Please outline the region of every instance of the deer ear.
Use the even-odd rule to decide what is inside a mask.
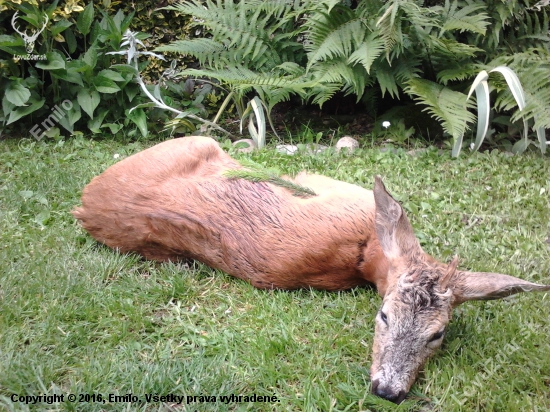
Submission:
[[[450,286],[453,292],[453,305],[456,306],[466,301],[473,300],[487,300],[498,299],[518,293],[522,292],[541,291],[550,291],[550,285],[542,285],[530,282],[508,275],[494,273],[478,272],[458,271]]]
[[[376,208],[375,223],[377,237],[385,256],[389,259],[398,258],[404,256],[412,257],[422,251],[412,227],[407,218],[401,206],[387,191],[380,177],[375,177],[374,191],[373,189]]]
[[[443,275],[440,280],[440,285],[442,290],[447,290],[450,286],[452,284],[452,280],[456,275],[458,263],[458,257],[459,256],[455,255],[451,262],[448,264],[446,272]]]

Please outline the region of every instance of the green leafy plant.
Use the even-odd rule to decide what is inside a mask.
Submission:
[[[164,57],[158,54],[144,50],[139,50],[146,47],[139,38],[140,34],[127,30],[122,40],[121,47],[127,47],[126,49],[114,52],[108,52],[107,55],[127,55],[128,65],[121,65],[113,66],[113,68],[117,68],[124,72],[129,70],[134,72],[136,81],[145,95],[150,99],[151,102],[143,103],[130,109],[128,114],[135,113],[143,113],[143,108],[148,107],[156,107],[160,109],[170,111],[177,114],[177,119],[190,119],[200,122],[225,133],[229,133],[222,128],[214,123],[204,119],[189,110],[183,111],[177,109],[165,103],[161,94],[160,81],[155,85],[151,93],[140,74],[138,60],[140,56],[151,56],[159,59],[164,60]],[[141,127],[147,127],[145,117],[140,115],[139,117]]]
[[[309,65],[310,71],[325,66],[331,80],[339,78],[343,85],[344,90],[361,96],[368,87],[375,87],[383,97],[386,93],[393,98],[412,97],[418,104],[426,106],[428,113],[439,121],[444,131],[458,142],[464,134],[467,124],[475,120],[469,110],[472,106],[465,93],[469,82],[481,69],[490,70],[501,65],[504,61],[517,72],[524,85],[526,95],[533,97],[528,111],[514,111],[512,118],[535,118],[537,131],[550,125],[550,115],[546,109],[550,103],[550,86],[543,80],[549,64],[547,6],[527,8],[519,2],[479,1],[449,1],[425,2],[395,0],[384,2],[361,2],[354,11],[342,4],[309,21]],[[502,109],[511,110],[510,93],[497,85],[499,92],[497,103]],[[539,147],[546,146],[539,132]],[[544,67],[533,77],[534,67]],[[488,33],[489,24],[493,29]]]
[[[414,0],[364,1],[352,6],[350,2],[328,1],[315,2],[205,1],[193,0],[170,7],[182,14],[195,16],[195,24],[204,29],[205,38],[176,41],[159,49],[196,57],[202,68],[182,70],[181,75],[215,78],[232,92],[237,100],[250,95],[259,97],[266,105],[268,115],[273,105],[294,95],[318,104],[324,103],[338,91],[362,97],[400,100],[426,106],[426,111],[439,122],[445,134],[458,141],[475,118],[470,110],[474,107],[467,97],[467,91],[473,78],[481,71],[505,65],[516,72],[522,83],[528,103],[522,111],[514,110],[513,95],[497,82],[495,108],[511,113],[512,119],[524,118],[535,123],[535,130],[550,127],[550,85],[545,81],[550,61],[548,29],[548,5],[544,2],[515,1],[511,2],[470,0],[418,1]]]
[[[386,142],[401,146],[406,146],[410,143],[415,131],[413,127],[407,128],[403,119],[391,122],[387,121],[380,122],[376,122],[371,133],[376,139],[382,139]]]
[[[303,46],[304,36],[300,19],[306,14],[314,11],[325,4],[334,4],[336,1],[274,2],[250,1],[237,2],[220,0],[203,2],[194,0],[166,8],[182,14],[194,16],[194,25],[201,28],[206,35],[202,38],[178,40],[155,50],[166,52],[175,52],[197,59],[202,67],[185,69],[180,72],[181,76],[216,79],[227,92],[227,96],[220,108],[216,121],[232,100],[241,119],[241,130],[245,120],[250,116],[248,130],[260,148],[265,144],[265,131],[274,104],[287,100],[294,94],[320,103],[326,100],[337,88],[319,81],[306,70],[306,52]]]
[[[24,52],[22,39],[17,34],[0,36],[0,47],[5,65],[0,88],[5,92],[0,117],[3,127],[11,126],[20,119],[28,117],[21,129],[29,131],[29,125],[36,124],[30,132],[37,138],[51,134],[50,130],[59,130],[53,125],[59,125],[72,134],[79,133],[84,127],[95,133],[111,132],[115,134],[125,126],[132,124],[137,128],[127,133],[131,134],[138,130],[144,137],[148,132],[147,115],[142,107],[130,112],[131,108],[141,103],[145,99],[139,92],[139,87],[134,80],[134,68],[120,65],[120,57],[107,55],[110,50],[117,50],[134,14],[126,15],[120,11],[113,16],[103,12],[101,18],[97,18],[93,4],[89,3],[75,18],[62,18],[44,30],[42,43],[36,47],[36,53],[45,58],[36,62],[16,60]],[[38,6],[31,3],[16,6],[25,20],[37,26],[46,14],[51,22],[55,19],[57,1],[42,11]],[[63,35],[65,48],[59,48],[55,39]],[[66,110],[58,110],[65,103]]]

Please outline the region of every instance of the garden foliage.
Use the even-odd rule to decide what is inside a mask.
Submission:
[[[268,108],[295,95],[321,105],[340,91],[357,96],[358,100],[368,93],[369,98],[413,99],[438,121],[447,134],[457,140],[475,118],[465,94],[478,72],[505,65],[517,73],[525,91],[526,107],[521,111],[514,106],[515,100],[505,82],[497,78],[490,83],[496,109],[505,113],[497,121],[512,130],[515,123],[530,122],[537,129],[550,127],[550,85],[547,80],[550,67],[548,13],[548,2],[483,0],[423,1],[403,0],[350,2],[330,0],[312,1],[276,1],[190,0],[168,8],[194,17],[194,24],[208,34],[202,38],[178,40],[159,50],[177,52],[197,58],[202,68],[182,70],[181,75],[214,78],[242,96],[252,91],[265,102]]]
[[[38,138],[46,136],[55,137],[64,129],[71,134],[78,134],[88,130],[94,133],[118,133],[122,128],[130,126],[127,134],[131,136],[138,131],[143,135],[147,134],[157,117],[167,118],[167,114],[159,110],[146,112],[143,108],[130,109],[148,101],[134,80],[138,71],[121,56],[108,53],[119,49],[125,33],[130,27],[134,16],[133,12],[113,11],[113,3],[105,7],[99,7],[91,2],[86,5],[79,0],[55,1],[50,3],[33,0],[26,2],[9,2],[4,4],[0,18],[4,28],[0,33],[0,91],[3,97],[0,113],[0,133],[7,128],[26,134],[30,133]],[[182,85],[164,78],[163,86],[167,91],[167,100],[175,107],[186,107],[194,113],[207,112],[201,103],[210,89],[188,90]],[[16,11],[17,17],[14,22],[19,31],[29,34],[44,26],[44,30],[38,35],[32,55],[39,57],[28,59],[25,40],[12,27],[12,18]],[[144,70],[149,62],[141,60],[139,70]],[[143,40],[149,36],[142,34],[139,39]],[[196,125],[190,125],[194,131]]]
[[[47,15],[50,22],[37,40],[33,55],[45,57],[38,60],[25,60],[25,43],[18,33],[0,35],[0,49],[2,53],[2,82],[0,86],[4,95],[0,120],[2,126],[7,126],[26,116],[26,127],[49,117],[63,102],[70,108],[44,127],[48,136],[59,132],[58,124],[71,133],[75,133],[77,124],[84,122],[89,130],[98,133],[102,128],[117,133],[127,121],[120,121],[127,113],[127,109],[138,95],[138,86],[133,83],[133,72],[124,69],[120,70],[110,68],[115,59],[104,54],[119,46],[123,33],[129,26],[132,16],[120,12],[113,16],[105,14],[98,19],[92,3],[84,7],[75,7],[70,14],[58,14],[57,1],[43,9],[39,5],[30,2],[14,5],[20,17],[18,23],[29,31],[37,29]],[[138,112],[128,118],[138,125],[144,125],[144,112]]]
[[[148,34],[136,35],[147,48],[170,41],[158,47],[169,60],[174,56],[188,67],[178,72],[187,82],[156,72],[168,66],[160,60],[140,61],[138,68],[145,78],[162,85],[164,102],[192,116],[172,122],[171,126],[191,130],[198,128],[193,116],[205,117],[217,103],[219,109],[212,123],[216,123],[231,101],[242,119],[250,118],[249,131],[260,144],[265,138],[265,122],[275,104],[297,96],[306,102],[322,105],[339,93],[351,95],[375,108],[383,101],[393,100],[395,105],[415,102],[439,123],[445,134],[455,140],[455,153],[468,144],[472,133],[468,130],[475,122],[474,101],[466,96],[478,72],[488,72],[487,93],[496,112],[483,110],[482,125],[490,125],[483,140],[492,144],[519,137],[525,125],[537,132],[537,139],[527,134],[512,148],[520,152],[531,145],[545,147],[544,130],[550,128],[550,85],[547,80],[550,67],[548,1],[511,0],[447,0],[443,1],[395,0],[384,1],[294,0],[194,0],[138,3],[139,13],[128,12],[130,6],[117,0],[86,4],[84,0],[30,0],[25,2],[13,0],[0,5],[0,90],[3,96],[0,114],[0,130],[25,122],[24,128],[49,117],[56,105],[68,100],[72,107],[58,124],[73,134],[88,129],[95,133],[109,131],[114,133],[131,124],[144,135],[160,116],[165,122],[169,113],[143,106],[148,100],[135,81],[137,70],[121,55],[107,55],[113,51],[119,51],[126,30],[136,28]],[[16,10],[22,29],[35,30],[43,24],[45,11],[50,21],[36,41],[34,53],[47,56],[43,61],[16,60],[27,51],[21,36],[11,30],[10,20]],[[493,69],[505,66],[517,74],[526,103],[519,108],[506,82]],[[225,90],[225,101],[212,92],[217,89]],[[172,75],[177,67],[173,64],[168,68]],[[147,85],[151,93],[159,88]],[[59,133],[57,127],[47,133]]]

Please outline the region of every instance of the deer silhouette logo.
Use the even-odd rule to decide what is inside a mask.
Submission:
[[[35,42],[39,35],[42,33],[49,21],[47,14],[45,14],[45,20],[43,24],[41,29],[37,31],[31,31],[31,35],[27,34],[27,30],[23,31],[23,32],[19,30],[16,26],[16,21],[18,17],[18,11],[12,16],[12,27],[22,38],[24,40],[27,53],[30,54],[34,51]]]

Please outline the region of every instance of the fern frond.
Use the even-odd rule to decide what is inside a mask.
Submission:
[[[309,90],[318,86],[321,81],[310,74],[306,75],[278,75],[272,71],[266,73],[253,71],[244,67],[237,67],[233,66],[220,70],[198,69],[187,69],[180,72],[181,76],[204,77],[214,78],[225,84],[230,84],[233,90],[241,96],[252,90],[267,104],[269,112],[277,103],[289,100],[291,95],[297,95],[304,99],[307,98]]]
[[[526,107],[521,111],[516,111],[510,121],[515,121],[524,118],[529,119],[533,118],[535,120],[534,129],[541,127],[546,129],[550,129],[550,86],[548,82],[548,74],[550,71],[550,65],[543,66],[541,65],[518,73],[525,93]]]
[[[348,61],[349,64],[360,64],[364,67],[366,72],[370,74],[370,69],[374,61],[381,55],[384,50],[384,41],[379,37],[377,33],[371,33],[362,43],[358,45],[354,52],[349,56]]]
[[[466,104],[466,96],[462,93],[453,91],[448,88],[427,80],[419,79],[411,79],[406,87],[405,92],[410,95],[420,104],[427,106],[423,111],[427,111],[433,117],[440,122],[445,132],[455,137],[463,135],[466,124],[475,121],[475,116],[466,109],[472,107],[472,103]]]
[[[241,66],[233,66],[222,70],[194,69],[185,69],[179,73],[183,76],[206,77],[215,78],[223,82],[244,87],[266,86],[271,87],[287,87],[298,90],[316,85],[317,81],[310,79],[310,77],[290,75],[282,76],[277,76],[270,73],[256,72]]]
[[[550,52],[542,48],[536,48],[527,50],[521,53],[516,53],[510,56],[503,56],[493,60],[488,64],[491,66],[499,66],[504,65],[511,68],[518,76],[521,82],[525,95],[526,107],[521,111],[517,110],[517,105],[514,98],[507,87],[500,77],[495,77],[492,84],[497,91],[497,94],[494,105],[497,110],[502,111],[512,111],[512,121],[523,119],[535,119],[534,129],[541,127],[546,129],[550,128],[550,84],[548,81],[548,73],[550,73]]]
[[[345,94],[354,93],[360,98],[364,92],[366,86],[372,81],[370,76],[366,72],[362,65],[349,65],[346,58],[340,58],[331,60],[327,62],[318,62],[309,73],[312,77],[316,79],[322,84],[340,84]]]
[[[308,24],[309,29],[308,40],[306,47],[308,51],[308,70],[318,61],[325,61],[337,57],[347,57],[351,55],[357,46],[363,42],[365,38],[365,34],[369,32],[362,18],[359,18],[350,8],[340,5],[333,8],[332,13],[328,14],[323,12],[318,13]]]
[[[393,98],[399,98],[399,90],[396,82],[392,72],[390,71],[380,70],[376,72],[376,76],[382,93],[383,98],[387,91]]]
[[[379,31],[381,37],[385,43],[386,55],[389,56],[392,51],[396,57],[401,53],[406,36],[402,28],[411,25],[418,32],[425,31],[429,31],[430,28],[439,25],[435,18],[436,14],[432,9],[419,6],[415,0],[391,0],[386,3],[384,12],[381,17],[377,20],[376,25]]]
[[[398,2],[387,2],[386,9],[383,15],[378,20],[375,27],[379,30],[380,36],[384,40],[385,50],[387,55],[394,50],[394,46],[398,43],[402,43],[403,39],[400,22],[397,18],[399,7]]]
[[[195,39],[176,42],[169,46],[165,46],[159,49],[179,52],[196,56],[199,60],[208,62],[211,66],[220,68],[226,65],[227,61],[239,64],[245,62],[256,68],[266,67],[270,68],[282,63],[280,50],[280,46],[277,42],[286,39],[288,43],[288,35],[276,33],[282,26],[292,23],[296,16],[292,11],[292,4],[287,1],[272,1],[268,2],[256,1],[237,2],[230,0],[205,1],[197,0],[189,0],[166,8],[185,14],[193,16],[195,25],[204,26],[213,37],[209,44],[202,39]],[[215,43],[224,45],[225,51],[220,50],[219,47],[214,48],[215,53],[209,56],[205,56],[206,52],[198,51],[202,45],[212,48]],[[302,47],[298,42],[291,43],[297,49]]]
[[[450,31],[458,31],[461,33],[468,31],[480,34],[485,35],[487,26],[490,24],[489,20],[489,16],[485,11],[481,12],[480,10],[487,10],[487,5],[481,2],[465,5],[461,5],[462,7],[458,7],[459,3],[456,1],[451,2],[446,0],[444,7],[433,8],[440,11],[443,22],[441,29],[439,33],[439,37],[443,36],[444,33]]]
[[[178,40],[166,45],[159,46],[154,50],[161,52],[174,52],[195,58],[202,64],[210,64],[215,65],[228,62],[232,59],[232,55],[227,50],[225,45],[212,39],[204,38],[199,38],[191,40]]]
[[[397,61],[393,62],[391,67],[387,66],[392,72],[397,82],[400,87],[410,79],[419,76],[422,71],[421,67],[422,63],[421,59],[416,56],[404,56]]]
[[[308,92],[305,98],[306,101],[311,101],[312,104],[316,104],[321,106],[332,98],[337,92],[341,90],[342,86],[340,83],[319,83],[319,84],[311,88]]]
[[[305,69],[297,63],[289,61],[287,61],[277,66],[272,70],[275,72],[280,72],[289,74],[297,77],[301,76],[305,74]]]
[[[451,57],[456,60],[466,57],[474,57],[478,53],[483,51],[483,50],[475,46],[460,42],[454,39],[438,38],[434,36],[430,36],[430,44],[432,49],[438,53],[440,53],[442,57]]]
[[[450,81],[462,81],[474,77],[480,71],[477,67],[466,64],[459,64],[459,66],[448,69],[442,70],[437,73],[437,80],[441,83],[446,86]]]

